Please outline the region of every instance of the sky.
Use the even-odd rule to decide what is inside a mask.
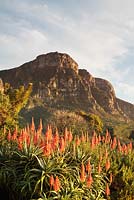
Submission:
[[[22,0],[0,0],[0,70],[13,68],[31,60],[35,59],[38,55],[56,51],[69,54],[78,64],[80,69],[86,69],[95,77],[103,78],[111,82],[114,88],[117,97],[134,104],[134,22],[134,0]]]

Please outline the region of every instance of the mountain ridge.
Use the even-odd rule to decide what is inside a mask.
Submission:
[[[65,108],[70,107],[77,109],[81,109],[89,112],[100,114],[100,115],[105,113],[111,115],[116,115],[120,118],[130,120],[134,120],[134,105],[130,103],[116,97],[115,91],[112,85],[109,81],[102,78],[98,78],[93,76],[85,69],[80,69],[76,61],[67,54],[66,53],[50,52],[51,53],[43,54],[38,56],[33,60],[25,63],[17,67],[11,69],[5,70],[0,70],[0,77],[4,83],[6,82],[10,83],[14,87],[18,87],[21,85],[27,86],[29,82],[33,82],[33,87],[32,98],[38,100],[42,101],[43,105],[53,107],[57,107],[57,106]]]

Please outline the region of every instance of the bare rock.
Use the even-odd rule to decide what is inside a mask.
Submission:
[[[0,71],[0,76],[5,84],[6,81],[11,84],[15,88],[21,85],[28,85],[29,81],[33,83],[33,87],[32,98],[38,101],[43,103],[43,105],[55,107],[61,106],[64,108],[69,108],[82,109],[86,111],[96,113],[103,112],[116,115],[124,116],[129,118],[134,119],[134,110],[133,106],[126,102],[121,100],[117,99],[114,89],[110,82],[101,78],[96,78],[91,75],[87,70],[83,69],[78,69],[78,65],[68,54],[55,52],[51,52],[51,53],[39,55],[35,60],[26,63],[16,68]],[[2,82],[0,82],[0,87],[2,91]]]

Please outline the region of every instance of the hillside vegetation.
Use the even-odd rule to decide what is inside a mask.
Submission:
[[[118,199],[124,199],[129,200],[134,198],[134,184],[133,180],[134,174],[134,151],[131,142],[127,144],[123,143],[115,137],[113,139],[108,131],[103,135],[97,134],[95,131],[89,134],[90,133],[73,134],[70,130],[66,129],[60,135],[57,128],[53,131],[50,125],[47,128],[45,132],[43,131],[42,120],[41,119],[37,129],[35,129],[34,121],[32,118],[32,122],[23,129],[19,130],[17,128],[12,132],[2,132],[0,140],[0,193],[3,195],[4,199],[17,200],[25,200],[29,199],[48,200],[52,199],[63,200],[82,200],[86,199],[99,200],[109,199],[113,200]]]
[[[102,119],[98,116],[92,113],[87,113],[83,111],[48,108],[43,109],[42,105],[32,109],[27,105],[32,90],[31,83],[28,88],[21,87],[18,89],[14,89],[9,85],[5,85],[0,95],[0,115],[1,119],[0,130],[0,193],[4,199],[13,200],[90,200],[117,200],[130,200],[134,199],[134,160],[133,137],[133,130],[128,136],[121,132],[125,126],[131,130],[133,123],[129,126],[123,122],[106,116]],[[31,114],[36,117],[32,117],[30,122],[26,120],[30,118]],[[26,104],[28,109],[23,109]]]

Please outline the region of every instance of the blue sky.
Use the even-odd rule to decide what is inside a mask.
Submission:
[[[104,78],[110,81],[115,88],[116,96],[132,103],[134,103],[134,26],[134,0],[22,0],[0,0],[0,70],[16,67],[35,58],[37,55],[54,51],[68,54],[79,64],[79,68],[85,68],[94,76]]]

